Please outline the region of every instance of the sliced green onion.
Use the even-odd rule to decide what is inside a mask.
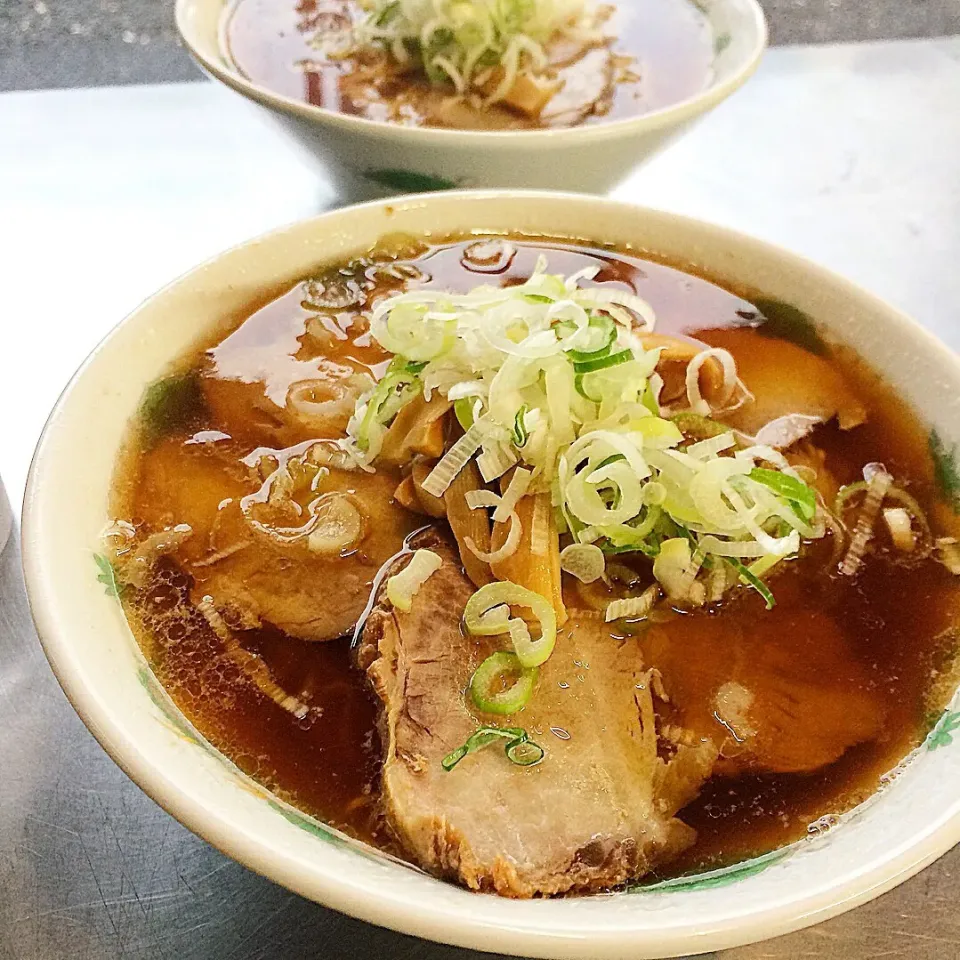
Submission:
[[[845,485],[840,488],[834,503],[834,512],[837,516],[842,518],[847,502],[855,495],[866,490],[868,486],[867,481],[859,481]]]
[[[601,357],[574,363],[574,372],[577,374],[584,374],[606,369],[622,364],[634,359],[633,351],[629,350],[624,350],[619,352],[605,355]]]
[[[613,601],[607,605],[605,613],[605,622],[610,622],[620,619],[640,619],[646,617],[652,609],[659,597],[660,590],[658,585],[654,584],[649,587],[639,596]]]
[[[357,443],[361,450],[366,451],[370,448],[373,429],[378,426],[386,426],[404,406],[421,392],[422,384],[407,373],[396,372],[387,374],[377,385],[368,398],[366,411],[357,435]]]
[[[570,416],[573,390],[575,379],[568,364],[555,361],[546,369],[544,380],[546,393],[547,411],[549,417],[551,432],[557,443],[570,443],[574,438],[575,434]]]
[[[643,437],[644,446],[656,449],[665,449],[679,444],[684,438],[682,433],[673,422],[659,417],[645,417],[632,424],[632,429]]]
[[[781,556],[771,555],[766,555],[748,565],[748,570],[757,577],[761,578],[785,558]]]
[[[448,772],[450,771],[470,752],[466,744],[464,744],[445,756],[441,762],[443,769]]]
[[[398,374],[407,374],[415,376],[422,372],[424,368],[428,365],[428,361],[416,361],[410,360],[403,356],[397,355],[392,360],[387,370],[387,375]]]
[[[568,350],[567,355],[576,363],[588,362],[606,356],[610,351],[617,338],[617,328],[615,322],[608,315],[593,315],[590,320],[588,329],[595,332],[595,339],[601,341],[598,346],[590,350]]]
[[[659,553],[654,561],[653,573],[671,600],[683,602],[690,601],[697,603],[703,602],[700,593],[705,591],[702,584],[696,582],[695,578],[701,564],[700,560],[691,548],[691,543],[683,537],[664,540],[661,545]]]
[[[651,331],[655,324],[655,317],[649,304],[637,295],[620,290],[603,287],[594,287],[579,291],[579,302],[593,305],[596,308],[612,316],[628,329],[638,328],[647,332]],[[626,310],[618,309],[625,306]]]
[[[648,381],[640,401],[645,408],[653,415],[659,417],[661,412],[654,389],[652,384]]]
[[[589,584],[601,578],[605,570],[605,560],[604,555],[600,548],[592,544],[580,543],[567,545],[560,554],[560,569],[570,574],[583,583]]]
[[[429,304],[401,295],[392,310],[384,311],[379,304],[374,310],[371,322],[371,330],[378,341],[390,351],[415,362],[432,360],[447,352],[454,345],[453,326],[456,320],[447,312],[431,308]]]
[[[526,445],[529,435],[525,423],[525,417],[528,411],[529,407],[525,404],[518,409],[514,422],[513,429],[513,440],[516,447],[522,448]]]
[[[752,588],[763,597],[768,610],[772,609],[775,605],[776,601],[771,591],[759,576],[738,560],[731,558],[727,558],[726,562],[730,563],[734,568],[743,582]]]
[[[454,401],[454,413],[460,425],[465,432],[473,426],[475,419],[475,408],[476,398],[472,397],[463,397]]]
[[[516,654],[502,651],[490,655],[477,669],[471,678],[468,689],[471,697],[477,708],[483,712],[500,715],[509,715],[519,712],[529,701],[532,696],[539,670],[535,667],[523,667]],[[504,676],[516,675],[516,679],[508,688],[497,691],[497,686],[503,683]]]
[[[362,15],[342,39],[345,55],[361,54],[366,48],[382,48],[401,69],[417,68],[434,85],[466,96],[482,98],[485,104],[499,103],[507,97],[520,75],[542,80],[546,59],[543,48],[554,36],[579,36],[585,31],[594,32],[601,21],[581,0],[501,0],[479,3],[412,3],[399,0],[365,0],[357,6]],[[323,43],[329,30],[318,29],[310,39],[315,46]],[[497,71],[496,83],[489,81],[494,67]],[[620,299],[628,296],[618,291]]]
[[[483,443],[484,435],[481,423],[478,421],[471,426],[462,437],[460,437],[437,464],[424,481],[423,488],[427,493],[437,497],[442,496],[461,470]]]
[[[407,565],[401,572],[390,577],[386,585],[387,599],[397,608],[407,613],[411,610],[413,598],[430,576],[442,566],[442,560],[435,552],[425,549],[420,549],[415,552]]]
[[[511,511],[506,519],[509,523],[508,532],[503,544],[495,551],[485,551],[480,548],[472,537],[468,535],[464,537],[464,542],[467,547],[481,562],[489,564],[497,564],[511,557],[518,549],[522,532],[522,524],[515,511]],[[516,629],[522,628],[529,639],[529,634],[523,621],[510,621],[511,627],[510,632],[512,638],[514,634],[513,624],[517,625]],[[522,636],[521,632],[518,636]]]
[[[695,414],[708,415],[711,410],[710,404],[702,397],[699,384],[701,368],[709,358],[719,362],[723,373],[724,380],[720,395],[727,401],[732,397],[738,383],[736,366],[733,356],[726,350],[719,348],[710,348],[699,351],[688,363],[685,376],[687,397],[690,410]]]
[[[492,517],[495,523],[505,522],[515,510],[519,502],[526,494],[532,479],[532,472],[528,470],[518,467],[514,472],[508,485],[494,511]]]
[[[611,524],[587,529],[605,538],[615,547],[644,551],[647,539],[653,531],[662,516],[662,510],[656,506],[648,506],[644,517],[639,523],[633,520],[625,524]]]
[[[704,535],[699,544],[706,553],[716,556],[756,559],[769,554],[766,548],[754,540],[732,540],[726,541],[712,535]]]
[[[644,503],[649,507],[661,507],[666,500],[668,492],[665,485],[656,480],[652,480],[644,486]]]
[[[357,543],[362,538],[364,522],[362,515],[347,495],[342,493],[328,493],[320,496],[308,508],[311,518],[308,522],[307,546],[311,553],[323,556],[339,556],[349,547]]]
[[[490,482],[503,476],[518,460],[518,455],[513,446],[506,442],[495,438],[489,438],[483,442],[483,449],[477,458],[477,464],[484,482]]]
[[[707,555],[703,545],[706,537],[700,540],[696,537],[690,529],[681,522],[673,521],[672,525],[683,538],[686,539],[690,546],[692,559],[705,568],[710,569],[713,565],[713,561],[712,557]]]
[[[635,516],[643,508],[642,491],[642,481],[627,461],[609,464],[598,478],[599,470],[588,473],[589,465],[569,479],[564,488],[564,493],[570,512],[586,525],[596,526],[623,523]],[[608,493],[612,488],[614,496]]]
[[[552,605],[539,594],[509,581],[502,581],[485,585],[475,592],[467,602],[464,612],[464,625],[470,634],[491,636],[509,632],[521,664],[524,668],[538,666],[547,660],[552,652],[556,641],[556,614]],[[532,639],[524,621],[514,618],[507,621],[500,619],[492,621],[485,616],[491,609],[505,605],[529,608],[540,627],[540,637],[536,640]]]
[[[794,504],[800,516],[806,521],[812,520],[816,512],[816,494],[814,490],[800,480],[787,474],[765,468],[755,467],[749,473],[750,478],[768,487],[780,496]]]
[[[892,477],[881,464],[870,463],[863,468],[864,477],[867,482],[867,487],[861,508],[845,555],[838,571],[845,576],[853,576],[861,565],[866,548],[873,535],[873,529],[877,515],[892,486]]]
[[[574,376],[574,386],[576,391],[580,396],[589,401],[595,403],[602,403],[603,397],[592,394],[587,391],[585,383],[585,374],[579,373]]]
[[[449,772],[465,757],[495,743],[505,741],[505,754],[512,763],[519,766],[531,766],[541,761],[545,755],[544,749],[530,739],[524,728],[503,728],[492,726],[480,726],[464,744],[443,758],[441,764],[444,770]]]
[[[736,445],[736,439],[731,431],[717,436],[698,441],[685,448],[684,452],[689,456],[704,460],[714,456]]]

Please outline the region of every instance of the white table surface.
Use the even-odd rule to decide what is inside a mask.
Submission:
[[[48,411],[65,382],[97,341],[144,297],[197,262],[262,231],[336,205],[332,189],[238,98],[210,83],[0,94],[0,408],[3,412],[0,471],[14,505],[20,502],[31,453]],[[956,349],[960,340],[960,37],[945,40],[773,50],[748,86],[616,192],[617,197],[716,221],[785,245],[842,273],[903,308]],[[261,957],[467,957],[460,951],[423,945],[334,916],[249,874],[188,834],[128,783],[85,732],[55,688],[27,619],[16,563],[9,547],[0,570],[0,885],[0,960],[177,956],[185,960]],[[724,953],[728,960],[825,956],[856,960],[884,956],[943,960],[960,958],[955,851],[899,890],[853,914],[773,943]],[[148,910],[141,902],[142,873],[158,891]],[[302,942],[303,931],[322,936],[323,947]],[[152,843],[177,855],[149,857]],[[36,809],[59,821],[34,823]],[[82,838],[97,830],[94,854]],[[126,909],[132,888],[139,908]]]

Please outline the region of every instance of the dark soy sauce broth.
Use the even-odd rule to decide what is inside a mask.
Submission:
[[[357,112],[341,95],[340,79],[351,69],[347,63],[327,58],[309,42],[317,29],[326,25],[335,29],[362,15],[354,0],[237,0],[229,10],[222,29],[222,44],[227,55],[244,75],[255,83],[277,93],[338,112]],[[690,0],[615,0],[614,11],[603,31],[617,38],[612,49],[618,55],[634,59],[629,69],[639,77],[636,81],[618,83],[610,110],[602,116],[588,116],[587,123],[624,119],[660,109],[694,96],[711,82],[714,53],[713,35],[705,17]],[[431,105],[450,95],[450,91],[437,92],[421,79],[407,81],[419,89],[416,98],[405,98],[402,117],[394,116],[387,102],[369,102],[364,114],[376,120],[396,119],[408,125],[462,126],[461,122],[439,122]],[[484,112],[486,117],[458,115],[469,126],[500,128],[536,128],[542,123],[496,106]]]
[[[955,579],[933,560],[909,568],[869,561],[856,579],[842,578],[804,564],[772,581],[779,605],[769,613],[755,594],[743,594],[716,613],[687,616],[689,644],[706,659],[729,656],[722,644],[699,643],[697,631],[721,617],[746,630],[757,629],[787,657],[807,658],[817,637],[779,627],[813,608],[833,617],[870,690],[881,695],[886,709],[878,737],[848,750],[839,760],[810,774],[714,776],[680,817],[698,830],[698,842],[667,868],[664,877],[732,862],[802,838],[819,818],[843,812],[877,790],[883,778],[923,738],[949,691],[960,601]],[[399,854],[376,817],[380,749],[374,698],[352,660],[349,639],[311,644],[266,628],[238,634],[244,647],[264,660],[277,683],[313,708],[299,720],[256,691],[188,600],[190,580],[172,561],[164,560],[150,585],[126,600],[127,613],[153,670],[179,707],[209,741],[255,780],[301,809],[354,836]],[[542,253],[548,257],[550,272],[568,275],[588,266],[601,267],[595,282],[613,282],[646,298],[658,316],[657,330],[709,342],[713,331],[749,326],[774,335],[787,329],[774,318],[766,325],[750,291],[731,292],[690,273],[626,253],[528,237],[514,241],[515,252],[481,269],[464,258],[465,248],[476,239],[439,244],[412,258],[430,286],[463,292],[485,282],[510,284],[528,277]],[[936,497],[924,430],[901,400],[844,350],[833,350],[829,359],[855,384],[868,409],[868,422],[847,433],[831,424],[819,429],[814,438],[840,484],[857,480],[864,463],[881,460],[927,509]],[[268,371],[266,392],[282,395],[311,356],[304,326],[313,312],[304,306],[299,285],[253,312],[185,363],[208,376],[239,379],[257,393],[256,371]],[[114,515],[149,524],[171,519],[163,510],[164,486],[181,484],[194,456],[220,456],[227,477],[230,463],[260,444],[256,415],[251,416],[248,436],[234,437],[209,415],[173,432],[150,449],[131,449],[118,473],[112,507]],[[348,309],[335,320],[342,335],[330,350],[376,369],[383,358]],[[197,454],[197,430],[224,434],[214,453]]]

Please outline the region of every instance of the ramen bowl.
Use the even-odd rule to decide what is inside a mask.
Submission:
[[[543,188],[602,193],[618,184],[637,166],[659,152],[740,87],[755,72],[767,43],[767,30],[762,10],[756,0],[703,0],[696,5],[705,12],[715,41],[711,80],[695,95],[666,107],[630,118],[560,129],[492,132],[416,127],[376,121],[324,109],[276,93],[247,79],[223,53],[220,26],[229,0],[177,0],[176,23],[187,48],[207,73],[258,106],[294,142],[320,163],[343,196],[365,198],[397,192],[478,187]]]
[[[805,840],[736,866],[607,895],[516,901],[480,894],[443,882],[320,823],[274,797],[214,750],[182,715],[153,675],[95,558],[107,515],[110,481],[127,426],[147,386],[197,341],[199,331],[223,330],[266,289],[279,290],[319,265],[364,252],[384,235],[440,236],[482,231],[590,239],[680,264],[697,264],[698,271],[732,287],[742,281],[804,312],[825,335],[852,347],[891,384],[938,436],[938,446],[947,460],[960,442],[960,364],[957,357],[893,308],[818,266],[764,242],[679,216],[576,195],[539,193],[453,192],[399,198],[331,212],[243,244],[188,273],[145,302],[101,343],[68,385],[48,420],[31,468],[23,516],[23,558],[31,608],[46,654],[69,700],[109,754],[153,799],[194,832],[243,864],[307,898],[371,922],[425,938],[491,952],[553,958],[669,957],[720,949],[768,938],[829,918],[879,895],[922,869],[960,840],[960,743],[952,743],[957,703],[940,717],[926,741],[889,775],[873,798],[850,812],[818,822]]]

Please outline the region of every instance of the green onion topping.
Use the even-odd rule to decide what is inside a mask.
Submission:
[[[465,757],[497,742],[505,742],[505,755],[516,766],[531,766],[540,762],[545,757],[545,751],[540,745],[529,739],[527,732],[521,728],[503,728],[492,726],[481,726],[468,739],[465,743],[443,758],[441,762],[443,769],[449,772]]]
[[[461,427],[466,431],[473,425],[475,420],[474,410],[475,398],[459,398],[454,403],[454,413]]]
[[[808,521],[812,520],[816,512],[816,494],[813,489],[798,479],[778,471],[758,467],[751,470],[749,477],[763,484],[793,504],[799,516]]]
[[[589,319],[588,328],[594,332],[598,339],[603,341],[593,349],[585,350],[569,350],[568,355],[575,363],[588,362],[601,358],[609,354],[617,338],[617,330],[615,322],[608,316],[595,314]]]
[[[753,589],[762,596],[766,604],[768,610],[773,608],[776,602],[772,593],[765,583],[754,573],[740,561],[734,558],[727,558],[729,563],[733,566],[742,581]]]
[[[624,350],[613,354],[606,353],[602,356],[573,363],[575,374],[584,374],[610,368],[629,361],[633,359],[633,354],[631,350]]]
[[[529,437],[529,433],[525,424],[525,417],[528,411],[529,407],[525,404],[520,407],[517,413],[514,421],[513,432],[513,441],[517,448],[522,448],[526,443]]]
[[[481,663],[471,678],[468,689],[472,699],[477,708],[486,714],[509,715],[519,712],[529,701],[532,696],[538,675],[538,667],[523,668],[516,653],[502,651],[493,654]],[[498,690],[511,675],[516,677],[513,683],[504,689]]]
[[[488,102],[500,102],[510,93],[519,76],[541,77],[548,60],[545,47],[554,37],[577,36],[598,30],[601,15],[582,0],[498,0],[491,2],[403,2],[399,0],[365,0],[359,5],[367,15],[350,31],[342,31],[346,38],[340,41],[348,53],[370,46],[381,47],[402,66],[420,68],[433,85],[451,88],[459,94],[483,94]],[[330,31],[318,30],[311,42],[321,47],[331,42]],[[491,67],[499,70],[497,82],[490,84]]]
[[[705,413],[712,410],[687,376],[687,411],[675,413],[660,408],[659,349],[647,349],[643,335],[654,329],[655,317],[643,299],[607,284],[594,284],[596,267],[565,277],[548,273],[543,257],[526,281],[506,287],[484,285],[463,294],[415,287],[375,304],[369,326],[373,339],[397,356],[383,381],[359,398],[343,445],[362,467],[373,467],[388,423],[404,403],[437,395],[451,400],[464,434],[453,443],[423,483],[428,492],[441,497],[465,464],[475,458],[484,480],[491,483],[514,467],[525,472],[524,494],[550,495],[559,527],[578,545],[594,547],[602,554],[637,553],[655,560],[654,571],[671,602],[699,606],[708,602],[706,588],[729,590],[733,580],[719,577],[724,561],[735,567],[741,580],[769,600],[769,591],[760,579],[781,560],[798,555],[803,543],[824,536],[826,525],[815,494],[779,450],[751,441]],[[522,667],[536,667],[549,657],[556,636],[551,605],[545,598],[520,595],[518,584],[484,586],[467,607],[466,626],[473,634],[508,635]],[[540,637],[532,636],[527,620],[508,614],[492,633],[489,614],[497,606],[529,606],[540,623]],[[723,351],[724,382],[731,391],[737,384],[734,359]],[[694,373],[718,351],[702,351],[689,362]]]

